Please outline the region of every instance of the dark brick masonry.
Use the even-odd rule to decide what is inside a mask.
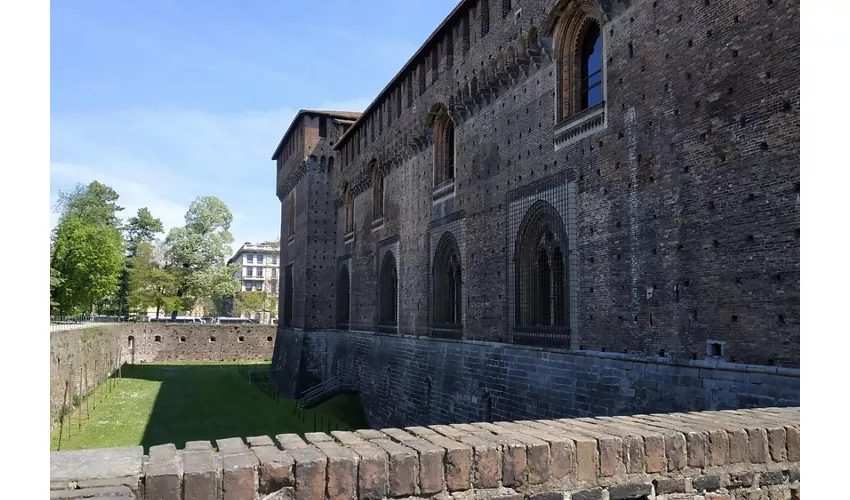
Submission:
[[[442,340],[423,337],[353,332],[304,332],[280,331],[276,340],[273,378],[279,390],[286,396],[298,396],[303,389],[333,377],[342,377],[358,386],[371,427],[386,427],[488,421],[733,409],[753,407],[799,405],[799,373],[797,369],[691,361],[677,362],[667,359],[581,351],[556,351],[491,342]]]
[[[379,275],[384,256],[391,253],[397,265],[397,325],[381,331],[433,336],[442,333],[434,326],[433,269],[437,243],[447,231],[457,240],[462,275],[460,337],[523,343],[522,332],[515,325],[515,300],[534,300],[516,293],[513,255],[522,218],[538,200],[553,205],[563,223],[567,244],[564,306],[567,318],[561,343],[579,349],[793,367],[799,367],[799,2],[724,0],[553,1],[531,0],[509,2],[465,0],[361,116],[328,111],[326,137],[317,137],[321,111],[299,114],[297,154],[285,157],[277,151],[283,234],[287,234],[288,201],[295,192],[295,234],[281,252],[285,263],[293,263],[292,326],[309,330],[335,328],[341,272],[349,273],[349,316],[352,329],[376,331],[379,315]],[[604,104],[563,120],[555,113],[563,65],[558,60],[561,22],[574,14],[588,16],[601,24],[604,68]],[[454,180],[435,189],[434,114],[442,108],[454,122]],[[346,231],[347,201],[353,204],[353,232]],[[377,169],[383,181],[383,197],[374,196]],[[591,117],[577,128],[568,122]],[[377,199],[383,201],[383,211],[373,209]]]

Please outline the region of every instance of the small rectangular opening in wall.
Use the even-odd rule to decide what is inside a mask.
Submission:
[[[721,358],[725,357],[725,341],[707,340],[707,349],[706,353],[707,357],[714,358]]]

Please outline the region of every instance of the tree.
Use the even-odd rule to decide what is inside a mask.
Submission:
[[[56,289],[65,281],[61,276],[61,273],[57,270],[51,267],[50,272],[50,289],[51,297],[53,297],[54,291]],[[60,304],[51,299],[50,304],[51,308],[52,308]]]
[[[225,262],[231,251],[229,245],[234,239],[229,231],[233,218],[227,206],[218,198],[211,196],[205,196],[194,199],[185,216],[185,227],[173,228],[167,236],[165,256],[168,268],[173,269],[178,277],[178,290],[177,295],[181,298],[183,310],[190,310],[197,299],[209,296],[215,301],[220,290],[234,290],[234,279],[232,270],[226,270]]]
[[[192,296],[203,299],[209,299],[214,307],[216,317],[221,315],[224,298],[238,294],[242,284],[233,276],[240,268],[239,264],[232,264],[230,265],[218,266],[194,272],[189,275],[187,281]]]
[[[87,186],[78,183],[71,192],[64,192],[60,191],[58,195],[57,210],[60,215],[60,220],[74,218],[83,220],[87,224],[117,228],[119,224],[117,213],[124,209],[116,204],[119,196],[113,189],[97,181],[93,181]]]
[[[132,257],[129,269],[129,278],[130,292],[127,300],[131,306],[139,309],[156,308],[156,317],[159,318],[160,312],[164,310],[177,310],[180,306],[180,299],[177,295],[178,280],[172,271],[163,268],[156,262],[153,245],[149,243],[141,243],[137,248],[136,256]]]
[[[56,209],[61,216],[52,236],[51,267],[63,278],[51,288],[51,299],[61,314],[93,309],[94,305],[117,291],[119,274],[121,270],[124,245],[118,225],[117,213],[124,209],[117,205],[118,195],[113,189],[95,181],[86,186],[78,184],[72,192],[60,192]]]
[[[265,291],[243,291],[238,294],[236,300],[236,311],[240,316],[246,313],[250,315],[264,310],[267,296]]]
[[[86,224],[82,219],[73,218],[62,221],[57,227],[51,263],[51,268],[58,272],[63,278],[52,290],[52,299],[56,304],[61,314],[91,310],[95,303],[116,292],[118,288],[118,280],[123,264],[123,242],[119,232],[113,228]]]
[[[156,235],[163,232],[163,225],[160,219],[154,218],[147,207],[142,207],[137,210],[136,216],[130,217],[127,222],[124,228],[126,237],[128,244],[128,252],[131,257],[135,255],[138,245],[151,242],[155,239]]]
[[[138,208],[136,215],[128,219],[127,223],[124,227],[125,237],[127,244],[127,255],[125,261],[125,266],[121,273],[118,297],[118,303],[119,315],[126,316],[126,309],[127,299],[130,292],[130,271],[133,259],[136,255],[139,245],[152,242],[155,238],[156,234],[163,232],[163,226],[161,220],[153,217],[151,213],[147,207]]]

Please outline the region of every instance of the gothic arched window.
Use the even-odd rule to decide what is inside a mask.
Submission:
[[[569,5],[559,21],[555,32],[556,38],[556,58],[559,77],[558,81],[557,108],[559,121],[601,104],[604,100],[603,49],[602,33],[598,17],[599,13],[589,0],[579,0]]]
[[[398,284],[396,262],[392,252],[386,252],[380,270],[379,307],[379,323],[383,325],[397,325],[397,320]]]
[[[459,330],[462,326],[462,278],[460,252],[455,237],[447,231],[441,238],[436,248],[433,265],[432,283],[433,293],[432,299],[433,309],[433,319],[435,334],[442,335],[449,333],[448,330]]]
[[[568,334],[567,276],[566,271],[567,240],[565,228],[560,215],[552,205],[543,201],[537,201],[529,210],[524,217],[517,237],[515,249],[515,289],[516,293],[515,316],[515,326],[556,334]]]

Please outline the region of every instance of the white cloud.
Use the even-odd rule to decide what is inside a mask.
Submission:
[[[78,183],[87,184],[96,180],[114,189],[119,195],[118,205],[125,208],[119,215],[124,219],[134,216],[139,208],[147,207],[155,217],[161,219],[167,232],[172,227],[184,225],[184,215],[187,207],[159,194],[150,186],[97,170],[87,166],[81,165],[57,162],[51,162],[51,184],[72,186]],[[52,225],[59,216],[54,213],[51,218]],[[51,200],[54,204],[56,197],[51,195]]]
[[[183,224],[185,213],[194,197],[206,195],[217,196],[227,204],[234,216],[231,232],[234,236],[234,252],[242,243],[272,240],[279,236],[280,220],[280,203],[275,194],[276,170],[270,157],[297,110],[285,108],[269,111],[250,111],[220,114],[174,108],[160,109],[135,109],[54,117],[51,122],[51,207],[59,190],[71,190],[76,182],[85,184],[97,180],[115,189],[119,196],[119,204],[125,207],[121,217],[133,216],[139,207],[148,207],[154,216],[162,220],[166,230]],[[361,111],[371,102],[371,98],[322,103],[321,108]],[[56,223],[56,214],[51,214],[51,227]]]

